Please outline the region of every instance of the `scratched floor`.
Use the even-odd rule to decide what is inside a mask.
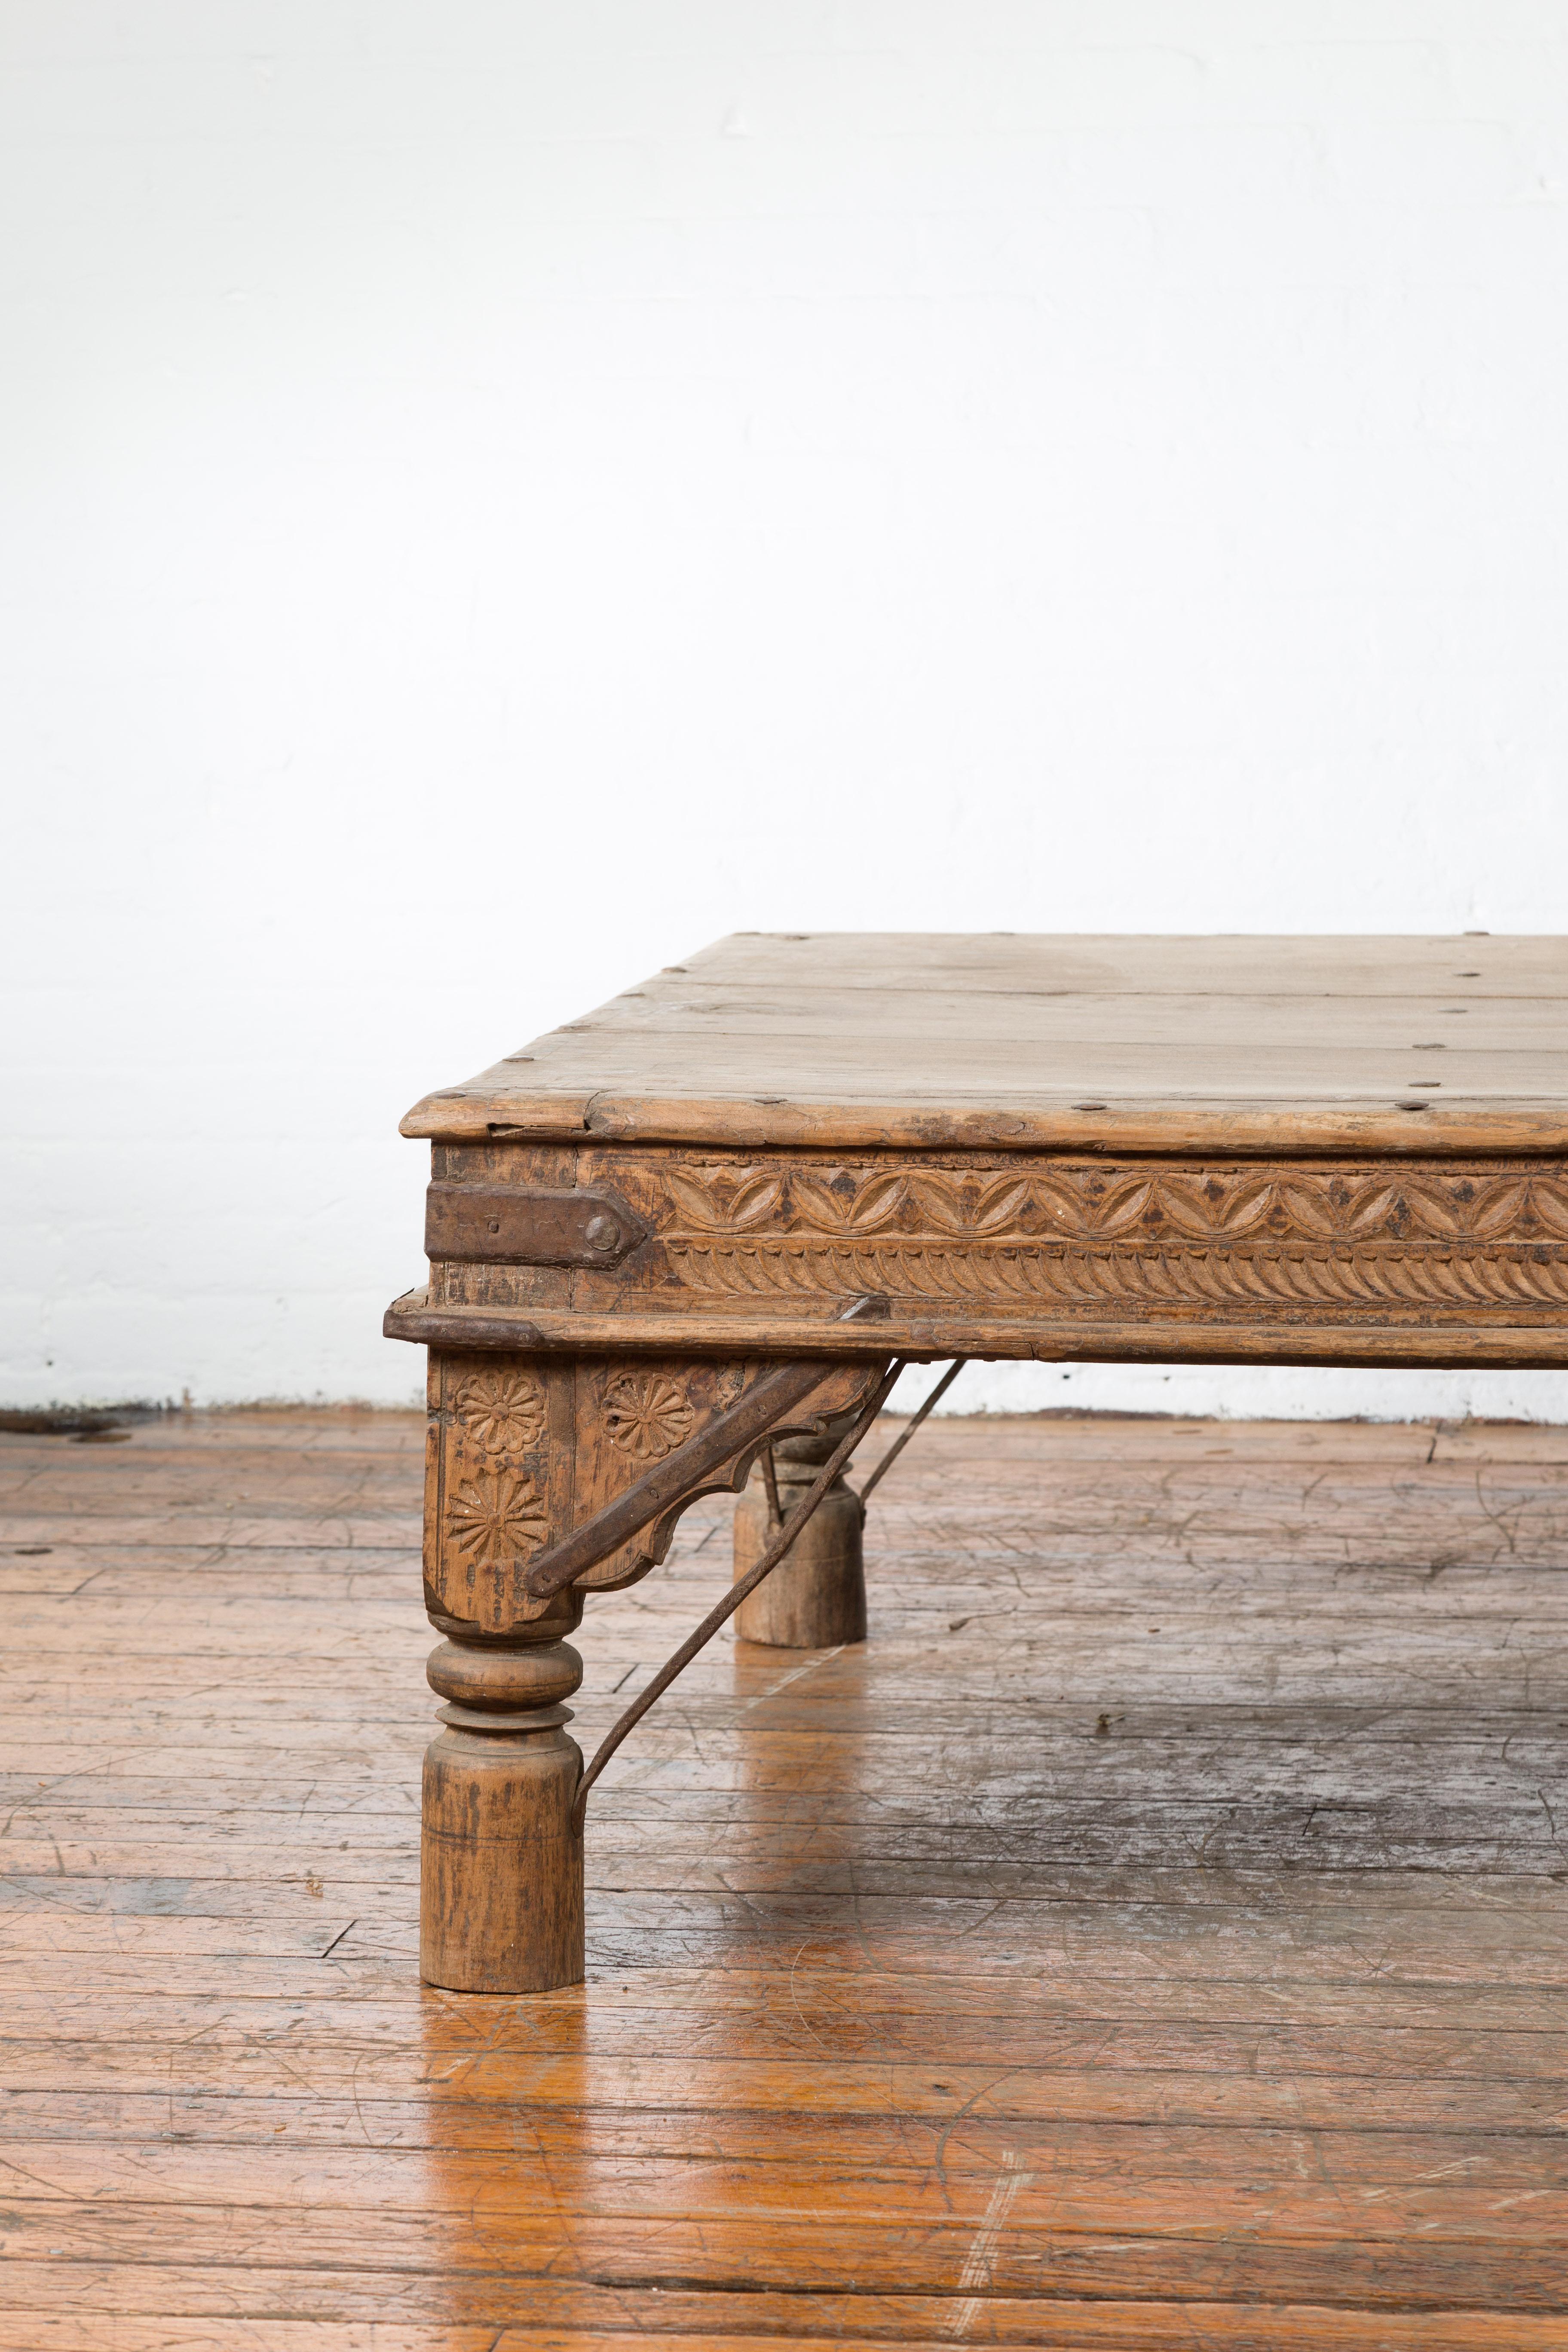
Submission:
[[[1567,2347],[1568,1431],[1076,1420],[946,1422],[921,1433],[872,1509],[870,1643],[805,1656],[718,1644],[624,1751],[589,1811],[589,1982],[553,1997],[490,2001],[422,1990],[415,1979],[416,1782],[431,1717],[416,1559],[421,1429],[412,1414],[177,1416],[112,1443],[0,1436],[4,1593],[3,2352],[593,2352],[952,2343],[1223,2352],[1530,2352]],[[579,1733],[591,1739],[712,1598],[728,1573],[724,1506],[694,1513],[668,1570],[589,1609]]]

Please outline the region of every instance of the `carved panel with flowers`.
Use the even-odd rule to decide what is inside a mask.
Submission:
[[[634,1359],[432,1349],[430,1369],[429,1475],[426,1486],[425,1566],[426,1603],[439,1617],[481,1632],[499,1633],[539,1612],[521,1582],[533,1554],[590,1518],[738,1401],[777,1360],[640,1356]],[[584,1589],[608,1590],[634,1580],[662,1557],[679,1513],[675,1511],[576,1579]],[[825,1370],[822,1395],[809,1397],[791,1427],[813,1428],[816,1415],[843,1411],[873,1379],[876,1368],[849,1364]]]

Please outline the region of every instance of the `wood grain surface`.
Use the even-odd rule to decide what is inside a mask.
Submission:
[[[1563,1933],[1568,1809],[1568,1432],[1519,1427],[1247,1426],[1117,1419],[946,1422],[924,1430],[874,1500],[866,1537],[871,1642],[793,1656],[719,1642],[619,1754],[588,1808],[587,1983],[547,1997],[492,1999],[422,1990],[416,1980],[418,1766],[432,1724],[418,1567],[422,1415],[171,1415],[113,1444],[0,1434],[0,1582],[5,1592],[2,2347],[14,2352],[569,2352],[959,2344],[1152,2352],[1542,2352],[1568,2342],[1568,1941]],[[586,1748],[728,1582],[730,1505],[698,1505],[653,1579],[587,1601],[576,1733]]]
[[[386,1335],[447,1347],[584,1350],[634,1347],[901,1352],[1100,1360],[1554,1364],[1568,1357],[1568,1162],[1511,1156],[1258,1159],[974,1153],[687,1152],[666,1146],[549,1147],[552,1172],[570,1160],[593,1197],[622,1200],[643,1237],[611,1272],[480,1260],[431,1261],[428,1289],[394,1303]],[[433,1147],[445,1191],[483,1201],[527,1187],[544,1148],[506,1141]]]
[[[496,1135],[712,1145],[1213,1151],[1554,1151],[1568,1146],[1568,940],[1539,938],[1126,938],[822,933],[737,935],[718,942],[512,1054],[469,1082],[429,1094],[404,1120],[405,1134],[472,1141]]]

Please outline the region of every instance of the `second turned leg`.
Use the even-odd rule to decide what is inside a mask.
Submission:
[[[572,1712],[563,1703],[582,1681],[582,1660],[563,1636],[581,1622],[582,1596],[566,1592],[548,1615],[493,1639],[434,1615],[432,1622],[450,1634],[430,1655],[426,1677],[447,1704],[439,1710],[445,1727],[427,1750],[424,1769],[420,1971],[426,1981],[449,1989],[500,1993],[547,1990],[583,1980],[584,1962],[583,1844],[570,1815],[582,1764],[581,1751],[563,1728]]]
[[[868,1628],[860,1506],[841,1475],[832,1486],[790,1551],[737,1610],[736,1631],[745,1640],[784,1648],[826,1648],[864,1641]],[[837,1423],[822,1435],[783,1440],[773,1449],[779,1507],[786,1520],[845,1433]],[[738,1504],[734,1522],[734,1577],[739,1580],[758,1560],[777,1532],[762,1462],[758,1462]]]

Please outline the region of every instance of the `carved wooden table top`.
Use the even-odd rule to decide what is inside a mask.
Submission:
[[[1110,937],[934,934],[740,934],[721,940],[513,1054],[464,1086],[427,1097],[404,1122],[405,1134],[480,1139],[497,1124],[528,1136],[752,1146],[1030,1147],[1056,1150],[1560,1149],[1568,1138],[1568,941],[1553,938]]]
[[[573,1982],[583,1974],[583,1805],[600,1770],[689,1656],[796,1547],[907,1360],[932,1357],[1541,1366],[1568,1361],[1568,953],[1559,940],[1461,939],[1308,940],[738,935],[417,1106],[403,1128],[434,1143],[426,1239],[431,1279],[388,1311],[388,1334],[430,1345],[426,1602],[443,1640],[428,1665],[447,1728],[426,1755],[421,1966],[430,1981],[464,1990],[519,1991]],[[768,1493],[758,1556],[636,1698],[586,1767],[563,1728],[584,1664],[569,1643],[588,1593],[626,1587],[662,1562],[680,1512],[703,1493],[742,1486],[755,1464]],[[800,1549],[791,1622],[832,1622]],[[780,1442],[811,1464],[781,1503]]]
[[[1115,938],[938,934],[742,934],[719,942],[416,1108],[403,1131],[434,1140],[437,1185],[600,1189],[609,1245],[543,1265],[538,1234],[465,1233],[434,1216],[432,1284],[392,1311],[397,1335],[475,1346],[816,1344],[853,1353],[867,1338],[827,1329],[857,1297],[887,1302],[880,1339],[904,1349],[1041,1357],[1520,1363],[1563,1360],[1568,1296],[1568,942],[1520,938]]]

